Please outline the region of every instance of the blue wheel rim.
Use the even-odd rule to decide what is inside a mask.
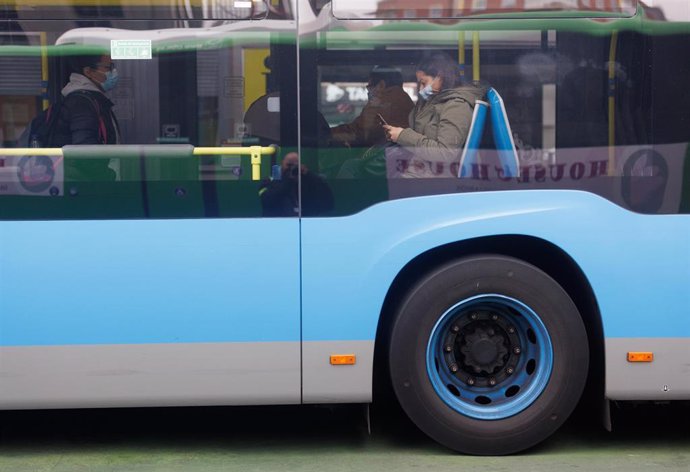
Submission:
[[[517,299],[497,294],[485,294],[466,299],[454,305],[441,316],[432,330],[427,347],[426,358],[427,374],[436,393],[450,408],[467,417],[483,420],[497,420],[514,416],[527,408],[542,394],[548,383],[553,368],[553,350],[550,336],[544,324],[536,312]]]

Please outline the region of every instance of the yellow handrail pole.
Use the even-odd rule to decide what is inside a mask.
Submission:
[[[196,155],[237,155],[248,154],[251,156],[252,174],[252,180],[258,181],[260,179],[261,161],[262,155],[273,155],[276,151],[276,147],[249,146],[251,147],[231,147],[195,148],[193,152]]]
[[[47,40],[47,36],[45,32],[40,32],[40,40],[41,62],[41,80],[42,102],[42,109],[45,110],[49,107],[50,104],[48,98],[48,82],[49,78],[48,57]]]
[[[465,47],[465,33],[466,32],[462,31],[458,33],[458,54],[459,72],[462,79],[464,79],[465,73],[465,64],[466,60]]]
[[[616,86],[615,82],[616,74],[616,55],[618,32],[613,30],[611,38],[609,54],[608,75],[608,175],[611,176],[615,175],[615,96]]]
[[[260,180],[261,161],[262,155],[273,155],[276,151],[276,147],[249,146],[251,147],[199,147],[193,149],[193,155],[250,155],[252,168],[252,180]],[[20,156],[24,155],[43,156],[63,156],[63,152],[62,148],[0,148],[0,156]]]
[[[192,150],[194,155],[251,155],[252,150],[256,148],[261,155],[271,155],[276,152],[276,148],[268,146],[264,147],[260,146],[252,146],[248,147],[196,147]]]
[[[479,49],[480,42],[479,31],[472,32],[473,48],[473,82],[480,82],[480,47]]]
[[[62,148],[0,148],[0,156],[23,156],[27,155],[36,156],[62,156],[63,154]]]
[[[260,180],[261,153],[261,146],[250,146],[251,154],[252,176],[252,180]]]

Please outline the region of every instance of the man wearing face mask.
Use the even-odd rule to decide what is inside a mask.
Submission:
[[[400,70],[389,67],[377,66],[371,70],[367,87],[368,101],[357,118],[350,123],[337,126],[331,129],[331,141],[335,143],[353,147],[367,147],[384,144],[386,140],[386,136],[382,126],[382,117],[385,122],[394,126],[407,126],[408,118],[414,104],[410,97],[402,88],[403,80]]]
[[[75,56],[70,59],[70,65],[71,73],[68,82],[62,90],[62,104],[56,132],[52,142],[52,146],[61,147],[65,145],[94,144],[117,144],[121,142],[118,122],[112,109],[114,104],[105,94],[110,91],[117,85],[118,79],[117,71],[110,55],[93,55]]]

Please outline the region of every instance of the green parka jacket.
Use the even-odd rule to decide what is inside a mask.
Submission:
[[[425,101],[420,97],[410,115],[410,127],[403,130],[397,140],[397,144],[410,151],[413,155],[402,177],[427,177],[450,176],[449,170],[452,163],[458,160],[468,134],[471,123],[475,101],[484,97],[487,87],[480,85],[465,85],[456,88],[444,90]]]

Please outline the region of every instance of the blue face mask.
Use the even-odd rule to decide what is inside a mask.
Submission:
[[[431,84],[429,84],[419,91],[419,95],[425,100],[429,100],[432,96],[437,94],[438,92],[434,91]]]
[[[112,70],[105,73],[106,79],[101,85],[104,91],[109,91],[113,89],[117,85],[119,78],[116,68]]]

